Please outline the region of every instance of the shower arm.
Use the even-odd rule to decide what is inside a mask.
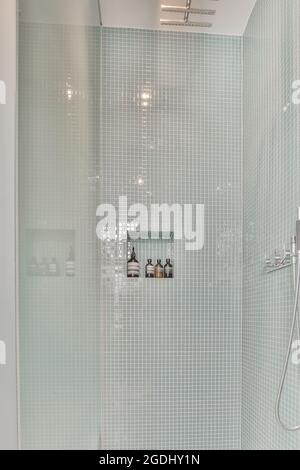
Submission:
[[[191,5],[192,0],[186,0],[186,10],[184,16],[184,22],[187,24],[189,20]]]
[[[212,23],[206,22],[202,22],[190,21],[190,14],[207,15],[215,15],[216,10],[212,9],[198,8],[192,8],[192,0],[186,0],[186,6],[181,6],[161,5],[161,11],[165,12],[176,13],[184,13],[184,18],[181,20],[177,20],[161,19],[159,23],[163,26],[183,26],[202,27],[207,28],[212,27]]]
[[[102,26],[102,16],[101,9],[100,0],[97,0],[98,9],[99,21],[99,25]]]

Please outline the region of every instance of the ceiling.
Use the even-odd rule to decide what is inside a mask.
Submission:
[[[20,21],[27,22],[32,22],[54,24],[65,24],[86,25],[99,26],[99,15],[98,0],[19,0]]]
[[[185,6],[185,0],[100,0],[102,26],[117,27],[142,28],[172,31],[204,32],[211,34],[220,34],[241,36],[244,32],[256,0],[192,0],[192,7],[217,10],[215,15],[191,15],[191,21],[211,22],[213,27],[203,27],[161,26],[160,19],[166,19],[179,20],[183,18],[183,14],[161,12],[161,4],[176,6]],[[62,24],[72,24],[99,25],[99,15],[98,0],[20,0],[21,21],[40,22]]]
[[[243,35],[256,0],[192,0],[192,8],[198,8],[215,9],[217,13],[213,16],[192,15],[191,20],[196,21],[209,21],[213,23],[213,26],[209,28],[189,27],[180,27],[160,26],[160,18],[169,19],[181,19],[182,15],[171,13],[161,13],[160,8],[161,2],[165,5],[174,5],[185,6],[185,0],[100,0],[102,17],[102,22],[104,26],[110,26],[135,27],[176,31],[205,32],[213,34],[236,35]]]

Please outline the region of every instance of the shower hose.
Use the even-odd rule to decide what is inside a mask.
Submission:
[[[294,297],[293,316],[289,340],[286,357],[282,374],[279,387],[278,393],[276,401],[276,407],[275,409],[276,417],[279,423],[286,431],[290,431],[294,432],[300,430],[300,425],[290,426],[283,421],[280,414],[280,404],[281,404],[284,386],[286,380],[290,356],[292,348],[295,328],[297,325],[297,333],[299,341],[300,339],[300,327],[298,311],[299,294],[300,284],[300,253],[297,251],[297,262],[295,257],[293,260],[293,279]]]

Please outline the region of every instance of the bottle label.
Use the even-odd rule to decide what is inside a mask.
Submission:
[[[135,262],[129,262],[127,268],[127,273],[129,277],[138,277],[139,275],[140,270],[139,263]]]
[[[165,269],[165,276],[168,277],[172,277],[172,267],[168,266],[166,266]]]
[[[164,271],[162,267],[161,266],[157,266],[155,269],[155,277],[159,278],[163,278],[164,276]]]
[[[154,274],[154,266],[148,265],[146,268],[146,270],[147,274],[152,275]]]
[[[75,262],[73,261],[66,261],[65,270],[66,268],[66,275],[69,276],[74,276],[75,274]]]

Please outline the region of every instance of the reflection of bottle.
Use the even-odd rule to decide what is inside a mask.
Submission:
[[[66,276],[71,277],[75,276],[75,257],[73,248],[71,245],[68,259],[66,260],[65,267],[65,272]]]
[[[127,264],[127,277],[133,278],[138,278],[140,273],[140,268],[138,260],[137,262],[135,251],[133,247],[132,249],[131,256]]]
[[[166,261],[166,265],[164,267],[164,277],[167,278],[173,278],[173,266],[170,261],[170,259],[167,259]]]
[[[46,258],[44,257],[41,262],[39,268],[39,274],[42,276],[47,276],[48,272],[48,263]]]
[[[145,271],[145,277],[148,278],[154,278],[154,267],[152,263],[152,259],[148,259],[147,266],[146,264]]]
[[[38,268],[38,263],[36,257],[33,256],[30,261],[29,265],[28,266],[28,273],[30,276],[34,276],[38,275],[39,267]]]
[[[50,277],[51,276],[57,276],[58,274],[58,267],[57,262],[55,256],[50,263],[48,269]]]
[[[164,278],[164,269],[161,263],[161,259],[159,259],[158,258],[157,263],[155,267],[155,278]]]

